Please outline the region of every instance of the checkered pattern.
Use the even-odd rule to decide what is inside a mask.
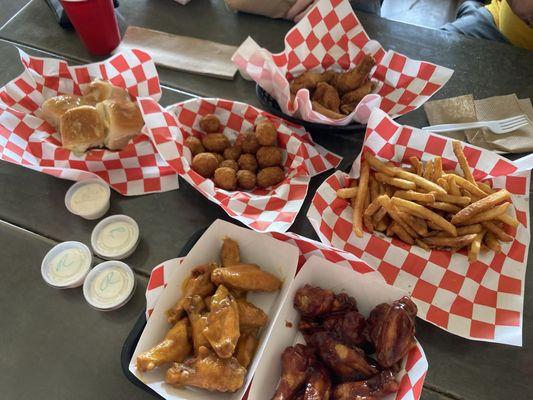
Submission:
[[[490,181],[497,188],[506,188],[512,195],[512,202],[520,226],[507,230],[515,239],[509,243],[502,243],[502,252],[482,251],[477,262],[469,264],[465,251],[456,253],[434,250],[427,252],[416,246],[410,246],[394,238],[365,232],[362,238],[356,237],[352,230],[352,210],[348,202],[336,197],[336,190],[349,184],[351,179],[358,177],[361,155],[357,158],[349,175],[338,171],[326,180],[317,191],[308,213],[308,217],[322,241],[327,244],[354,254],[383,276],[388,283],[410,292],[418,307],[420,317],[454,334],[472,339],[516,345],[521,345],[524,281],[530,237],[529,228],[529,192],[530,171],[519,171],[512,162],[489,151],[465,144],[464,151],[476,179]],[[396,163],[407,163],[409,157],[414,156],[427,161],[437,155],[442,156],[444,170],[459,170],[450,139],[413,128],[399,125],[381,110],[375,110],[369,120],[362,152],[370,151],[383,160],[390,160]]]
[[[170,190],[178,187],[178,179],[173,169],[161,158],[148,138],[141,134],[126,146],[122,151],[92,150],[80,156],[76,155],[69,150],[62,148],[58,132],[46,122],[38,117],[40,105],[47,99],[60,94],[81,95],[89,82],[96,78],[104,79],[116,85],[127,89],[132,96],[150,97],[157,101],[162,94],[155,66],[149,55],[139,50],[130,50],[116,55],[103,62],[79,66],[69,66],[65,61],[54,59],[32,57],[20,51],[22,63],[25,69],[21,75],[0,89],[0,159],[17,164],[64,179],[77,180],[98,177],[123,195],[135,195]]]
[[[298,265],[298,271],[303,265],[307,259],[314,255],[318,256],[341,265],[349,266],[359,273],[369,274],[382,281],[383,277],[351,253],[331,248],[323,244],[290,232],[285,233],[273,232],[270,235],[279,240],[287,242],[298,247],[300,254]],[[405,358],[398,376],[400,387],[396,395],[387,396],[386,399],[405,400],[416,400],[420,399],[424,380],[428,369],[428,363],[421,345],[417,341],[417,345]],[[157,304],[158,299],[172,274],[180,265],[183,258],[178,258],[164,262],[153,269],[149,281],[146,292],[147,305],[146,310],[147,320]],[[243,400],[248,398],[246,393]]]
[[[353,121],[366,123],[370,114],[368,109],[381,108],[393,117],[405,114],[421,106],[448,81],[452,74],[452,70],[428,62],[413,60],[397,52],[384,50],[378,42],[370,39],[351,8],[348,0],[321,0],[312,9],[285,37],[285,50],[278,54],[272,54],[258,45],[253,39],[249,38],[243,43],[232,57],[233,61],[243,75],[252,78],[266,91],[276,99],[284,113],[301,118],[307,121],[337,125],[346,125]],[[332,68],[339,70],[353,69],[365,54],[373,54],[377,64],[370,75],[377,87],[373,94],[366,96],[350,115],[340,120],[332,120],[312,110],[308,89],[302,89],[296,95],[296,101],[294,105],[290,101],[289,81],[306,71],[311,70],[320,72]]]
[[[148,133],[160,154],[173,169],[208,199],[221,206],[228,215],[257,231],[286,231],[294,221],[304,201],[310,178],[338,165],[341,158],[313,142],[312,138],[302,127],[288,123],[279,118],[246,104],[222,99],[194,99],[171,106],[165,110],[151,99],[141,99],[140,104],[145,120]],[[199,137],[206,134],[199,129],[199,121],[205,114],[216,114],[220,119],[224,134],[234,143],[242,133],[251,130],[260,118],[269,118],[275,125],[278,132],[278,144],[284,151],[284,164],[286,176],[283,182],[271,189],[266,190],[257,188],[252,191],[228,191],[215,187],[212,180],[204,178],[190,168],[191,153],[184,145],[184,140],[191,135]]]

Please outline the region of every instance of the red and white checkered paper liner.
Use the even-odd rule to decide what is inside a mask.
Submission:
[[[405,114],[421,106],[448,81],[452,74],[453,70],[427,62],[410,59],[406,56],[391,50],[387,51],[376,41],[370,39],[352,9],[348,0],[320,0],[304,18],[289,31],[285,37],[285,49],[281,53],[273,54],[258,45],[253,39],[249,38],[238,48],[232,59],[243,76],[252,78],[268,93],[275,98],[285,114],[298,117],[308,121],[333,125],[346,125],[354,121],[366,123],[372,109],[378,107],[394,117]],[[372,54],[377,62],[370,74],[371,79],[378,85],[372,94],[366,96],[351,114],[340,120],[333,120],[313,111],[309,97],[309,92],[306,88],[298,91],[294,105],[290,104],[289,81],[307,71],[321,72],[328,69],[342,70],[353,69],[366,54]]]
[[[408,291],[418,306],[418,316],[452,333],[466,338],[521,346],[522,340],[522,321],[524,282],[530,238],[529,225],[529,192],[530,170],[520,170],[512,162],[490,151],[473,146],[464,144],[463,149],[476,179],[491,181],[495,188],[506,188],[511,194],[516,217],[520,222],[519,227],[507,230],[515,239],[509,243],[502,243],[502,252],[482,251],[477,262],[469,264],[465,251],[454,253],[449,251],[433,250],[427,252],[417,246],[410,246],[395,238],[389,238],[379,233],[371,234],[365,231],[362,238],[356,237],[352,230],[352,209],[348,202],[336,197],[336,190],[349,184],[350,180],[359,176],[361,153],[355,161],[349,176],[338,170],[322,184],[317,191],[308,212],[308,218],[322,241],[327,244],[354,254],[382,275],[388,283]],[[442,156],[443,169],[461,171],[453,152],[451,139],[410,127],[398,125],[383,111],[375,110],[370,117],[363,146],[363,152],[369,151],[382,160],[408,164],[408,157],[416,156],[425,162],[437,155]]]
[[[171,190],[178,187],[178,179],[176,174],[158,154],[148,137],[140,135],[133,140],[121,151],[98,149],[91,150],[80,156],[76,155],[68,149],[62,148],[59,135],[53,127],[37,116],[40,107],[46,99],[62,94],[81,95],[87,84],[97,77],[124,88],[134,97],[150,97],[157,101],[161,96],[161,90],[155,64],[148,54],[138,50],[132,50],[117,54],[102,62],[78,66],[70,66],[63,60],[33,57],[19,50],[24,68],[23,73],[0,89],[0,159],[61,178],[77,181],[97,176],[123,195],[134,195]]]
[[[308,188],[310,178],[329,169],[336,167],[341,160],[339,156],[314,143],[311,137],[302,127],[292,124],[249,105],[243,103],[220,99],[193,99],[164,108],[152,100],[143,98],[140,103],[147,129],[160,154],[175,171],[207,198],[220,206],[230,216],[257,231],[286,231],[294,221],[304,201]],[[184,140],[191,135],[199,137],[206,134],[199,129],[199,121],[205,114],[216,114],[220,120],[225,135],[233,142],[244,132],[251,130],[258,119],[267,117],[274,123],[278,132],[278,144],[284,151],[284,164],[286,176],[283,182],[271,189],[263,189],[257,188],[252,191],[228,191],[215,187],[213,181],[202,177],[190,167],[191,154],[189,149],[184,146]]]
[[[323,244],[290,232],[283,233],[273,232],[267,233],[278,240],[285,241],[297,247],[300,252],[298,270],[304,265],[308,258],[314,255],[343,266],[350,268],[359,273],[370,274],[374,279],[384,280],[382,276],[352,254],[344,251],[332,248]],[[417,346],[410,351],[406,358],[402,369],[397,377],[400,383],[400,387],[397,393],[386,397],[385,400],[418,400],[421,396],[424,381],[428,368],[428,363],[421,345],[417,341]],[[177,258],[164,262],[153,269],[146,290],[147,305],[146,310],[146,318],[149,318],[157,302],[171,275],[180,265],[183,258]],[[242,399],[248,399],[248,393]]]

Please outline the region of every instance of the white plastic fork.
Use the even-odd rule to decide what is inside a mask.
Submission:
[[[468,123],[446,124],[423,127],[421,130],[435,132],[445,132],[476,128],[486,127],[496,134],[504,134],[513,131],[531,123],[525,114],[520,115],[505,119],[492,121],[483,121]]]

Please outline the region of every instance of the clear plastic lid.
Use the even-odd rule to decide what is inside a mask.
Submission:
[[[92,262],[92,254],[88,247],[82,243],[74,241],[69,241],[58,244],[47,253],[42,262],[41,269],[42,276],[46,283],[57,288],[70,288],[80,286],[83,282],[90,269]]]
[[[103,311],[110,311],[119,308],[128,302],[134,292],[135,286],[135,277],[130,267],[126,264],[120,261],[113,260],[99,264],[93,268],[87,276],[84,283],[83,290],[84,296],[89,305],[98,310]]]
[[[114,215],[104,219],[97,224],[94,229],[91,236],[91,245],[97,255],[103,257],[101,258],[118,260],[123,259],[131,255],[137,246],[139,241],[139,228],[136,222],[131,218],[125,215]]]
[[[109,186],[99,179],[95,178],[96,179],[89,179],[78,182],[70,187],[65,196],[65,204],[68,210],[72,213],[80,216],[86,219],[92,220],[100,218],[108,211],[110,204],[110,191]]]

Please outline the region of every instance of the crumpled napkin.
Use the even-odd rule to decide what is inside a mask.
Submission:
[[[457,97],[425,102],[424,107],[430,125],[471,122],[503,119],[524,114],[533,122],[533,108],[530,98],[518,99],[515,94],[500,96],[477,100],[470,94]],[[504,134],[495,134],[486,128],[472,129],[460,131],[442,133],[443,135],[468,142],[477,146],[501,153],[521,153],[533,151],[533,125],[530,121],[530,124],[511,132]]]

